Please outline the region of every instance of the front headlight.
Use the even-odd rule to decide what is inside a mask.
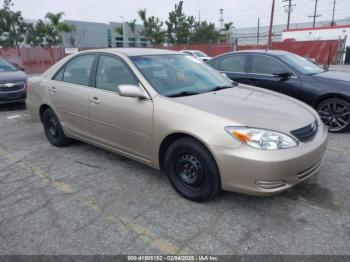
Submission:
[[[270,150],[284,149],[294,147],[298,145],[298,142],[293,138],[285,134],[279,132],[268,130],[255,128],[243,127],[225,127],[225,130],[233,137],[239,141],[257,149]]]

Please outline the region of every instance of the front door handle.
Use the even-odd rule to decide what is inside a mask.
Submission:
[[[50,88],[49,87],[49,91],[53,93],[56,93],[57,91],[55,86],[54,86]]]
[[[259,82],[253,79],[248,79],[247,82],[247,84],[256,85],[260,84],[259,83]]]
[[[98,97],[92,97],[94,98],[90,99],[90,102],[94,104],[100,104],[100,99],[99,101]]]

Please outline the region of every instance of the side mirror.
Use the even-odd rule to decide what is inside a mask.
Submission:
[[[145,99],[149,99],[149,98],[148,94],[144,92],[141,88],[135,85],[132,85],[126,84],[124,85],[119,85],[117,88],[117,92],[120,96],[127,97],[131,97]]]
[[[221,73],[221,75],[225,77],[227,79],[232,82],[235,82],[229,78],[226,73]]]
[[[281,80],[285,80],[289,78],[291,75],[291,73],[289,72],[281,72],[277,73],[272,74],[274,75],[272,76],[277,77],[281,78]]]

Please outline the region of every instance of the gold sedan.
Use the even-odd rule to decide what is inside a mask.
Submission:
[[[33,116],[41,120],[47,137],[51,144],[58,147],[66,145],[73,139],[80,140],[128,157],[160,170],[167,175],[175,190],[185,198],[196,201],[203,201],[211,198],[222,190],[232,191],[255,195],[270,195],[286,190],[314,174],[320,168],[327,141],[327,129],[313,109],[305,104],[287,96],[250,86],[235,83],[194,57],[172,51],[153,49],[118,49],[90,50],[66,57],[40,76],[29,80],[26,106]]]

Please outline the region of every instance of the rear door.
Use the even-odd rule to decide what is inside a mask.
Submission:
[[[248,64],[248,76],[247,82],[248,84],[260,87],[267,89],[285,94],[296,98],[300,98],[301,86],[301,82],[295,73],[294,73],[277,59],[270,56],[257,54],[253,54],[249,57]],[[291,76],[284,78],[279,77],[274,74],[281,73],[282,72],[289,72]]]
[[[49,99],[54,110],[58,115],[62,125],[73,133],[84,137],[88,137],[91,135],[91,131],[88,116],[88,91],[91,84],[92,70],[93,65],[96,55],[94,54],[83,54],[75,57],[68,61],[63,68],[61,68],[51,81],[48,82],[49,86],[48,87]]]
[[[247,84],[248,75],[247,74],[247,55],[242,53],[243,54],[232,54],[226,55],[223,57],[219,58],[212,63],[211,66],[223,73],[224,73],[228,76],[227,77],[234,81],[245,84]]]

